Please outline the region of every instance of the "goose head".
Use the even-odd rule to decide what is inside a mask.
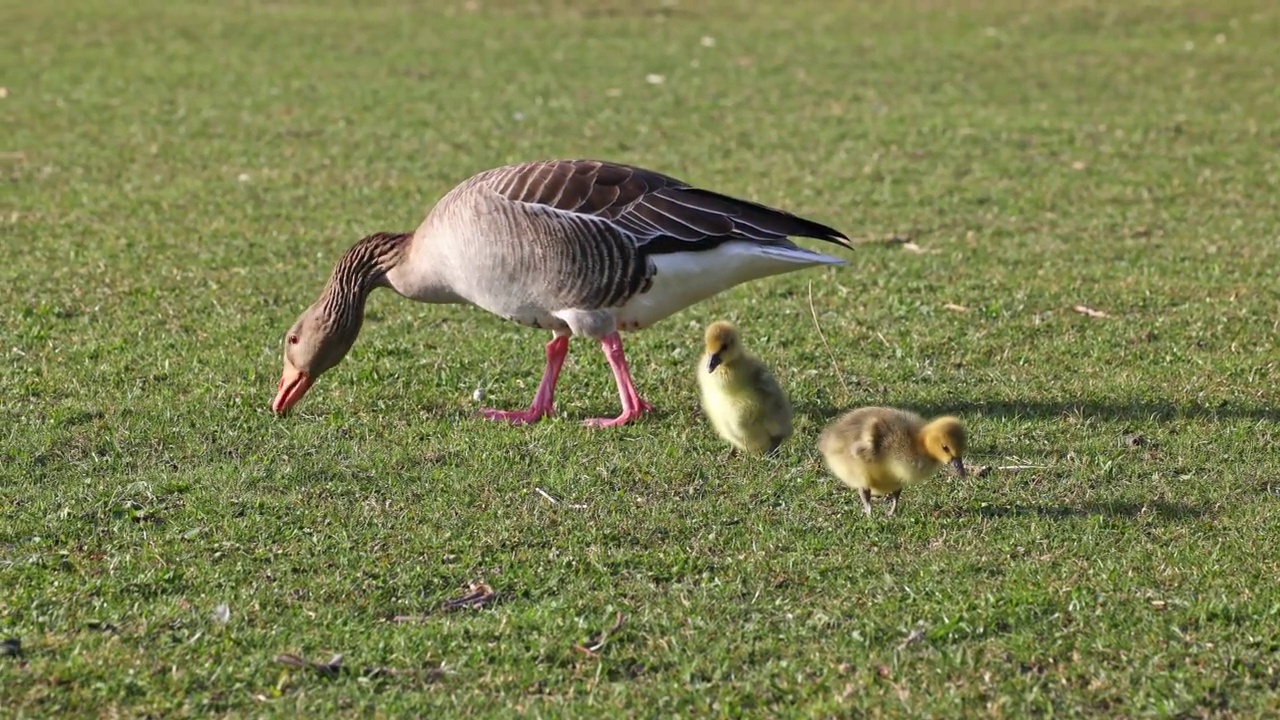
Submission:
[[[324,304],[318,303],[305,310],[285,335],[283,353],[283,370],[276,396],[271,407],[275,414],[283,416],[301,400],[319,376],[339,363],[352,347],[359,330],[359,322],[344,321],[325,310]]]
[[[937,462],[949,465],[961,478],[966,477],[967,473],[963,463],[963,456],[967,449],[967,434],[961,422],[956,417],[942,417],[932,421],[922,429],[921,435],[926,452]]]
[[[737,330],[731,323],[724,321],[717,321],[708,326],[705,333],[705,340],[706,356],[708,360],[707,372],[714,372],[721,364],[731,363],[741,355],[742,349]]]

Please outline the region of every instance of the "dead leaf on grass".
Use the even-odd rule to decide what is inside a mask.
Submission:
[[[487,583],[479,582],[469,584],[468,592],[461,597],[447,600],[441,604],[441,611],[448,612],[468,607],[478,609],[493,601],[498,596]],[[432,615],[428,614],[421,614],[417,615],[396,615],[391,617],[390,621],[396,623],[406,623],[425,622],[431,619]]]
[[[1132,434],[1123,439],[1123,444],[1129,448],[1138,448],[1148,444],[1148,441],[1146,437],[1140,434]]]
[[[480,608],[492,602],[497,596],[493,589],[485,582],[476,582],[469,585],[468,593],[461,597],[445,601],[442,605],[442,609],[446,612],[463,608]]]
[[[1109,317],[1108,313],[1088,307],[1084,305],[1075,305],[1073,308],[1074,311],[1092,318],[1104,318]]]
[[[899,644],[898,649],[901,650],[921,642],[925,636],[925,626],[921,622],[913,629],[903,641]]]

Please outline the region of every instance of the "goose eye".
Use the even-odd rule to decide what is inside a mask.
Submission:
[[[951,453],[951,449],[948,445],[944,444],[942,447],[943,450],[948,453]]]
[[[296,345],[299,341],[299,337],[295,333],[288,336],[287,342],[291,345]]]

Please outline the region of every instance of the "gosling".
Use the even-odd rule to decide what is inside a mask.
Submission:
[[[953,417],[940,417],[929,422],[911,412],[887,407],[868,407],[851,411],[828,425],[820,435],[818,447],[832,473],[845,484],[858,491],[865,515],[872,515],[872,496],[886,497],[889,503],[888,516],[895,514],[903,486],[927,479],[943,465],[950,465],[961,478],[968,476],[962,459],[967,447],[967,434],[960,421]]]
[[[792,408],[786,395],[769,369],[760,361],[745,350],[734,326],[723,320],[708,325],[705,335],[706,351],[698,365],[697,374],[703,410],[718,434],[733,446],[732,455],[736,450],[755,455],[772,455],[792,433]]]

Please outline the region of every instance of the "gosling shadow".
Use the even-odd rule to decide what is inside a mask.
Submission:
[[[1177,502],[1156,501],[1142,502],[1119,501],[1086,502],[1078,505],[1052,504],[1030,504],[986,505],[978,507],[968,507],[957,510],[956,514],[988,518],[1029,517],[1059,520],[1093,517],[1121,518],[1132,519],[1145,516],[1153,516],[1168,520],[1202,520],[1214,517],[1217,513],[1215,509]]]

